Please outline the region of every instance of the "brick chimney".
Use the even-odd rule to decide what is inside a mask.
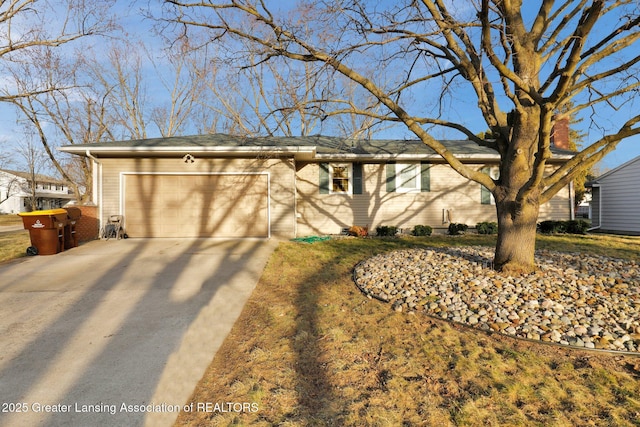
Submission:
[[[569,150],[569,118],[565,117],[556,120],[551,133],[551,146],[560,149]]]

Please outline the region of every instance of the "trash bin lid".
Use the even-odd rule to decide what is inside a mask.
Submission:
[[[82,216],[82,212],[80,208],[74,207],[66,207],[64,208],[63,208],[67,213],[68,218],[72,220],[76,220],[80,218]]]
[[[18,213],[19,216],[34,216],[53,215],[57,215],[62,214],[66,215],[67,211],[64,209],[51,209],[49,210],[41,210],[37,211],[27,212]]]

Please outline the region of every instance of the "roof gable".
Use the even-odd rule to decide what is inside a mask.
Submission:
[[[640,156],[638,156],[626,162],[611,170],[606,172],[594,180],[589,183],[590,184],[597,183],[603,179],[605,179],[611,175],[617,173],[621,170],[631,166],[637,163],[638,163],[638,167],[640,167]]]

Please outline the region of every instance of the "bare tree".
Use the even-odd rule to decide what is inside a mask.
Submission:
[[[20,178],[12,173],[12,171],[5,170],[5,166],[0,165],[0,172],[6,172],[1,174],[0,175],[0,182],[4,188],[4,191],[0,192],[0,205],[7,200],[12,196],[20,192],[21,188],[20,182]]]
[[[82,0],[12,0],[0,2],[0,31],[2,38],[0,45],[0,73],[14,78],[5,78],[0,86],[0,101],[12,103],[34,127],[34,131],[38,134],[44,148],[60,174],[68,180],[65,170],[57,161],[51,146],[43,129],[39,107],[48,105],[42,100],[55,92],[69,89],[69,74],[62,74],[59,58],[54,52],[62,50],[62,46],[86,37],[104,33],[112,29],[112,22],[108,14],[109,8],[113,1],[89,2]],[[34,147],[30,144],[22,157],[32,158],[30,153]]]
[[[148,54],[158,76],[158,80],[162,85],[162,91],[168,95],[168,101],[157,104],[152,110],[151,119],[158,129],[163,137],[169,137],[182,133],[192,121],[195,111],[202,103],[202,99],[205,95],[206,86],[202,70],[206,69],[208,60],[207,56],[200,55],[200,51],[191,47],[188,40],[184,39],[163,50],[164,55],[162,59],[154,58],[151,53]],[[161,93],[157,89],[155,93]]]
[[[299,10],[270,7],[266,1],[234,0],[223,2],[199,2],[165,0],[172,20],[185,30],[205,30],[212,41],[234,44],[250,42],[259,56],[258,64],[281,59],[312,64],[348,78],[372,95],[389,115],[363,108],[355,98],[349,112],[400,123],[436,152],[459,174],[488,188],[495,197],[499,230],[495,256],[495,268],[513,273],[533,271],[536,225],[540,207],[578,174],[604,157],[623,139],[639,134],[640,115],[630,106],[640,87],[638,77],[640,18],[636,0],[575,0],[558,3],[551,0],[523,1],[479,0],[460,2],[429,0],[375,3],[362,0],[306,2]],[[550,136],[559,111],[573,99],[575,106],[562,114],[587,116],[592,122],[592,134],[598,133],[593,142],[549,175],[546,165],[551,155]],[[428,133],[437,127],[457,131],[478,144],[493,148],[500,156],[500,177],[496,179],[463,162]],[[469,120],[453,113],[463,107],[474,108],[496,139],[481,139],[470,129]],[[460,98],[474,98],[474,103],[466,104]]]
[[[90,86],[94,92],[102,94],[109,118],[111,136],[117,139],[144,139],[157,130],[164,138],[180,134],[193,125],[198,107],[205,103],[202,98],[206,96],[206,79],[211,75],[204,72],[208,59],[190,46],[189,41],[185,39],[160,51],[149,48],[142,43],[126,41],[111,44],[107,54],[107,61],[101,61],[98,53],[84,58],[85,68],[89,70]]]
[[[265,135],[308,135],[316,129],[320,120],[316,107],[309,102],[317,98],[315,91],[318,76],[313,75],[310,67],[305,67],[301,70],[292,69],[285,64],[271,62],[259,65],[251,59],[246,59],[251,65],[235,72],[227,63],[214,69],[218,72],[215,78],[206,79],[207,86],[212,96],[206,107],[212,117],[219,117],[215,124],[227,133],[246,136]],[[209,133],[216,130],[209,128]],[[252,56],[250,52],[247,57]]]
[[[40,181],[41,174],[46,164],[47,158],[41,150],[36,142],[27,134],[27,138],[21,141],[17,151],[26,167],[25,180],[20,182],[20,190],[28,195],[25,198],[26,207],[28,211],[38,210],[38,203],[39,199],[37,186]]]
[[[101,33],[108,30],[111,26],[111,22],[105,14],[112,0],[96,4],[82,0],[12,0],[0,2],[0,71],[7,72],[17,63],[29,63],[33,58],[33,51],[45,48],[56,48],[84,37]],[[54,89],[35,81],[33,86],[17,88],[9,85],[0,85],[0,101],[9,101],[21,97]]]
[[[147,85],[144,78],[144,50],[140,44],[126,42],[118,44],[112,44],[106,54],[106,63],[98,58],[105,53],[100,51],[96,56],[85,55],[84,63],[93,82],[93,88],[104,96],[105,102],[112,116],[113,126],[111,131],[117,139],[124,138],[142,139],[147,138],[148,132],[147,128],[149,121]]]
[[[202,94],[199,100],[201,123],[210,123],[200,129],[204,132],[212,133],[221,131],[232,134],[245,136],[272,135],[303,136],[321,132],[325,121],[329,117],[335,117],[342,134],[350,137],[373,133],[380,122],[378,118],[360,116],[355,114],[339,115],[334,110],[352,105],[351,97],[358,97],[362,103],[368,100],[374,111],[380,111],[371,95],[358,89],[354,82],[347,79],[341,79],[312,63],[298,64],[276,59],[265,62],[249,43],[240,43],[233,48],[242,53],[241,59],[229,57],[216,46],[207,46],[205,57],[211,59],[191,64],[198,70],[194,73],[206,86],[208,94]]]
[[[11,68],[12,85],[22,92],[23,96],[12,98],[11,103],[20,111],[19,119],[22,123],[26,133],[32,135],[31,144],[34,137],[40,141],[41,148],[53,166],[74,191],[76,200],[81,201],[91,197],[91,167],[87,158],[66,158],[54,149],[60,144],[76,144],[93,142],[103,140],[108,131],[105,121],[104,106],[100,107],[94,99],[100,99],[100,94],[93,93],[89,87],[83,87],[77,76],[78,61],[64,59],[48,47],[34,51],[32,62]],[[35,85],[36,80],[40,85],[53,89],[37,93],[29,93],[29,88]]]

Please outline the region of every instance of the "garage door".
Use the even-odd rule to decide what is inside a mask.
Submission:
[[[145,174],[125,174],[124,179],[124,210],[126,232],[131,237],[269,237],[268,186],[268,174],[206,174],[199,175]]]

